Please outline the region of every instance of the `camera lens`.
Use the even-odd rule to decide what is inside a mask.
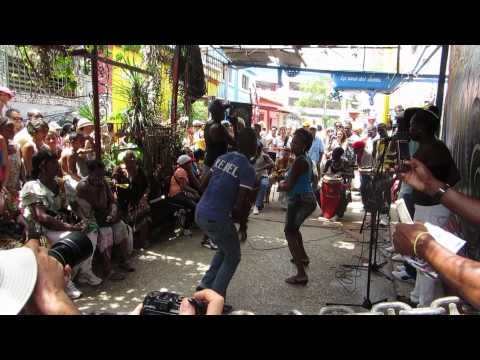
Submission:
[[[49,255],[55,258],[64,266],[68,264],[72,268],[87,259],[92,255],[94,249],[90,240],[83,232],[71,232],[56,243],[52,247],[49,251]]]

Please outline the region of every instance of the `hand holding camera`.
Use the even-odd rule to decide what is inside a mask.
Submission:
[[[154,291],[149,293],[145,298],[142,306],[137,307],[134,312],[143,315],[220,315],[223,313],[224,305],[224,298],[213,290],[209,289],[206,289],[196,292],[192,298],[186,298],[174,293]]]

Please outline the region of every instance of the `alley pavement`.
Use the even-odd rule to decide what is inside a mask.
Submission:
[[[246,310],[261,314],[276,314],[295,309],[305,314],[318,314],[319,310],[328,303],[362,304],[366,294],[366,269],[352,270],[341,265],[365,265],[368,260],[368,229],[359,235],[363,217],[359,195],[354,193],[354,198],[341,222],[333,222],[320,218],[318,208],[301,228],[306,250],[311,261],[307,271],[310,280],[306,286],[285,284],[285,279],[295,273],[295,267],[290,261],[291,256],[283,233],[285,213],[275,201],[267,205],[259,215],[250,215],[247,241],[241,245],[242,259],[228,289],[226,302],[236,310]],[[160,230],[152,234],[152,243],[148,249],[136,250],[132,259],[136,272],[128,273],[124,281],[108,281],[95,288],[85,285],[78,286],[84,295],[74,302],[82,312],[104,312],[123,313],[133,310],[144,298],[147,293],[154,290],[170,291],[189,296],[193,294],[197,285],[208,267],[215,252],[201,246],[202,233],[194,229],[192,238],[188,236],[168,241],[170,234]],[[370,298],[372,302],[385,299],[394,300],[396,296],[394,283],[374,272],[372,276]],[[389,232],[386,228],[380,231],[379,250],[379,264],[383,261],[383,248],[390,246]],[[380,271],[391,274],[392,265],[388,262]],[[354,307],[359,313],[367,310],[360,307]]]

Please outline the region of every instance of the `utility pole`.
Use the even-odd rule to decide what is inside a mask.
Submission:
[[[323,117],[322,126],[325,127],[326,110],[327,106],[327,93],[325,90],[324,97],[324,108]]]
[[[441,119],[443,105],[444,93],[445,84],[446,76],[446,71],[449,49],[449,45],[442,45],[441,62],[440,67],[440,71],[438,81],[436,100],[436,106],[438,107],[440,114]]]
[[[181,45],[176,45],[174,54],[173,65],[173,87],[172,91],[171,114],[171,121],[172,125],[176,128],[177,118],[177,99],[178,95],[179,73],[179,65],[180,51]]]
[[[398,45],[397,52],[397,64],[396,68],[397,70],[397,74],[401,73],[400,72],[400,55],[401,45]]]
[[[98,83],[98,48],[94,44],[93,49],[91,56],[92,80],[93,96],[93,109],[94,121],[95,143],[95,149],[96,159],[99,160],[101,159],[101,143],[100,120],[99,98]]]

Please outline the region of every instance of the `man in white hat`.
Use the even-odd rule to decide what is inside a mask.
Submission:
[[[89,120],[85,118],[80,118],[77,123],[76,128],[78,133],[82,134],[85,141],[84,149],[80,149],[79,154],[80,155],[77,161],[79,175],[83,178],[88,176],[88,170],[86,164],[86,160],[92,160],[95,158],[94,149],[94,140],[92,136],[91,136],[94,130],[94,124]]]
[[[89,120],[85,118],[80,118],[78,121],[77,125],[76,127],[77,131],[81,132],[85,135],[90,136],[94,131],[94,123]]]

